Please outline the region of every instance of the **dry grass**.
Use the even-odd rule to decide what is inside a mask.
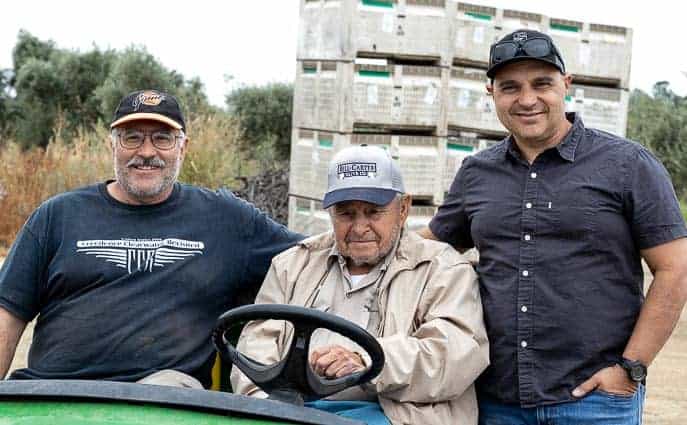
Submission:
[[[681,319],[672,336],[649,369],[647,388],[647,396],[644,414],[644,425],[681,425],[685,423],[687,415],[687,310],[683,310]]]
[[[238,123],[235,119],[222,115],[214,115],[197,118],[188,124],[189,143],[187,154],[180,177],[181,181],[208,188],[229,187],[235,187],[239,171],[245,173],[252,173],[257,171],[253,163],[242,160],[242,155],[239,149],[242,137]]]
[[[687,309],[683,309],[681,317],[671,337],[663,348],[650,367],[647,379],[647,394],[644,412],[644,425],[683,425],[687,416],[687,396],[685,396],[685,388],[687,388]],[[649,271],[645,267],[645,291],[649,288],[652,277]]]
[[[82,134],[71,143],[67,143],[59,136],[45,149],[36,148],[23,152],[18,145],[10,141],[0,153],[0,183],[3,195],[0,201],[0,209],[3,213],[3,219],[0,223],[0,245],[7,247],[12,243],[17,232],[28,216],[42,201],[55,194],[86,184],[102,180],[113,173],[107,141],[107,133],[103,131],[94,133]]]

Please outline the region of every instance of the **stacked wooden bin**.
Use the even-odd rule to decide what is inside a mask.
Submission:
[[[362,144],[383,146],[400,163],[407,191],[415,198],[408,225],[413,228],[425,226],[443,199],[463,158],[489,146],[504,137],[506,132],[497,119],[492,100],[485,92],[486,70],[490,44],[508,32],[521,28],[533,28],[549,33],[561,49],[569,71],[574,74],[574,84],[566,100],[569,109],[580,113],[588,125],[621,135],[625,134],[631,45],[631,29],[561,20],[536,14],[488,7],[449,0],[301,0],[297,68],[295,86],[290,181],[289,227],[304,234],[314,234],[329,229],[328,214],[320,208],[327,182],[327,164],[335,152],[349,145]]]

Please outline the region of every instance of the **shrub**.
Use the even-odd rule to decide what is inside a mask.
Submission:
[[[272,144],[267,149],[274,149],[278,160],[288,160],[290,148],[293,94],[293,86],[289,84],[278,83],[259,86],[245,86],[234,91],[226,97],[226,103],[230,113],[234,114],[239,120],[246,144],[243,148],[250,153],[258,151],[264,143]]]

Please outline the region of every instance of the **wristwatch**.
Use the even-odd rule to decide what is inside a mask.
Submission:
[[[638,360],[630,360],[623,357],[618,364],[627,372],[629,377],[632,381],[640,383],[645,381],[647,374],[647,367]]]

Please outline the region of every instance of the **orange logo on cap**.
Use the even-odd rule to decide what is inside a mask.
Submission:
[[[153,91],[146,91],[141,93],[135,98],[134,98],[132,106],[134,107],[134,110],[138,110],[141,105],[156,106],[160,104],[164,99],[165,101],[165,96],[157,92]]]

